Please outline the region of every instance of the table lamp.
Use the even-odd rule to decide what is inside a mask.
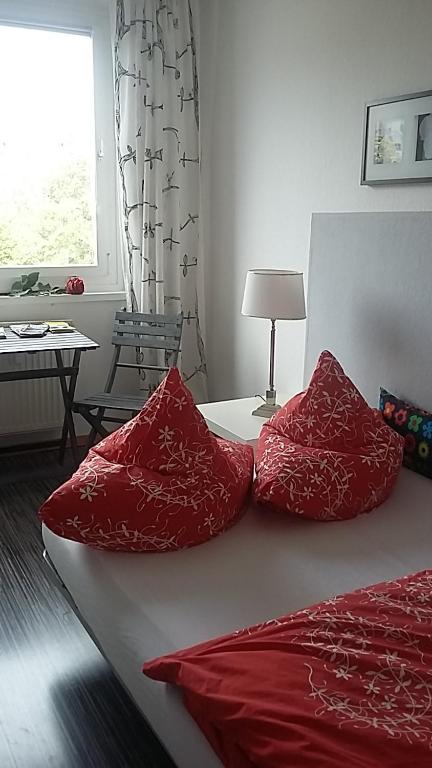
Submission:
[[[266,392],[265,403],[251,413],[261,417],[269,417],[281,407],[276,402],[276,391],[274,387],[274,360],[275,350],[276,320],[298,320],[306,318],[303,281],[303,273],[289,270],[263,269],[256,269],[247,271],[241,314],[248,316],[270,319],[271,323],[269,388]]]

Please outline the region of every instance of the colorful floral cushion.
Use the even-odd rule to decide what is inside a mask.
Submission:
[[[261,431],[256,454],[256,480],[254,486],[255,499],[259,502],[296,515],[326,521],[350,518],[378,507],[390,494],[401,466],[403,451],[403,440],[386,426],[381,413],[368,405],[332,354],[326,350],[321,355],[307,390],[291,400],[266,423]]]
[[[128,551],[160,551],[175,550],[199,544],[217,535],[233,524],[240,516],[252,482],[253,466],[253,450],[250,446],[216,438],[212,435],[176,369],[171,369],[165,379],[137,416],[93,448],[73,476],[44,503],[39,513],[41,520],[56,534],[97,548]]]
[[[387,424],[404,438],[405,443],[403,464],[409,468],[432,479],[432,413],[420,409],[405,401],[398,398],[381,387],[380,394],[380,407]]]

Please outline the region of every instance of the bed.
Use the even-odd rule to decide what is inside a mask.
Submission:
[[[239,523],[225,534],[196,548],[164,554],[123,554],[98,551],[60,538],[43,527],[47,560],[75,610],[179,768],[215,768],[222,765],[182,703],[178,691],[144,677],[141,670],[144,661],[308,606],[331,596],[432,567],[432,481],[403,468],[391,498],[377,510],[349,521],[327,524],[285,518],[250,507]],[[394,356],[395,338],[383,325],[382,307],[401,313],[409,304],[410,289],[399,290],[399,278],[384,285],[377,314],[382,321],[374,337],[359,321],[362,298],[369,297],[368,284],[375,264],[375,280],[391,264],[405,271],[406,280],[424,281],[431,271],[425,254],[432,239],[432,217],[428,214],[334,214],[315,217],[312,235],[312,263],[309,290],[309,323],[306,362],[307,377],[319,350],[330,346],[343,361],[348,357],[347,370],[373,403],[380,383],[432,409],[430,389],[423,377],[430,363],[410,349],[411,370]],[[347,321],[343,329],[333,308],[341,294],[341,283],[331,278],[340,269],[348,286],[341,300]],[[403,340],[410,339],[416,347],[416,319],[407,314]],[[426,294],[421,292],[417,311],[431,313]],[[351,264],[346,265],[346,254],[352,252]],[[352,328],[356,335],[356,347],[352,344]],[[413,236],[418,246],[413,255]]]

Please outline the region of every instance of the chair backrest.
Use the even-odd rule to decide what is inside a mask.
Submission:
[[[180,347],[183,319],[182,314],[172,316],[129,312],[121,310],[116,312],[113,330],[112,343],[116,346],[131,346],[139,348],[165,350],[173,353],[173,365],[176,365]]]
[[[112,342],[115,348],[113,357],[104,392],[111,392],[115,377],[117,368],[134,368],[140,370],[167,371],[170,366],[176,366],[179,355],[183,321],[183,314],[174,315],[148,314],[129,312],[125,310],[116,311],[113,328]],[[121,347],[134,347],[139,351],[143,349],[160,350],[165,352],[165,365],[153,365],[142,362],[136,363],[127,363],[119,362]]]

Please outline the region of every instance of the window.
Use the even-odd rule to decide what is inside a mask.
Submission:
[[[97,263],[96,248],[95,150],[94,117],[93,56],[91,35],[0,25],[0,103],[6,106],[0,124],[0,265],[13,267],[34,266],[83,266]],[[21,89],[16,88],[16,83],[27,83],[24,99]],[[13,78],[9,71],[13,60]],[[38,117],[30,121],[30,114]]]
[[[38,271],[42,282],[63,285],[68,274],[83,275],[89,290],[113,290],[121,288],[116,256],[114,113],[108,5],[100,0],[90,10],[78,3],[48,6],[44,15],[44,3],[26,0],[20,6],[20,18],[15,18],[12,0],[0,0],[0,292],[6,292],[21,273]]]

